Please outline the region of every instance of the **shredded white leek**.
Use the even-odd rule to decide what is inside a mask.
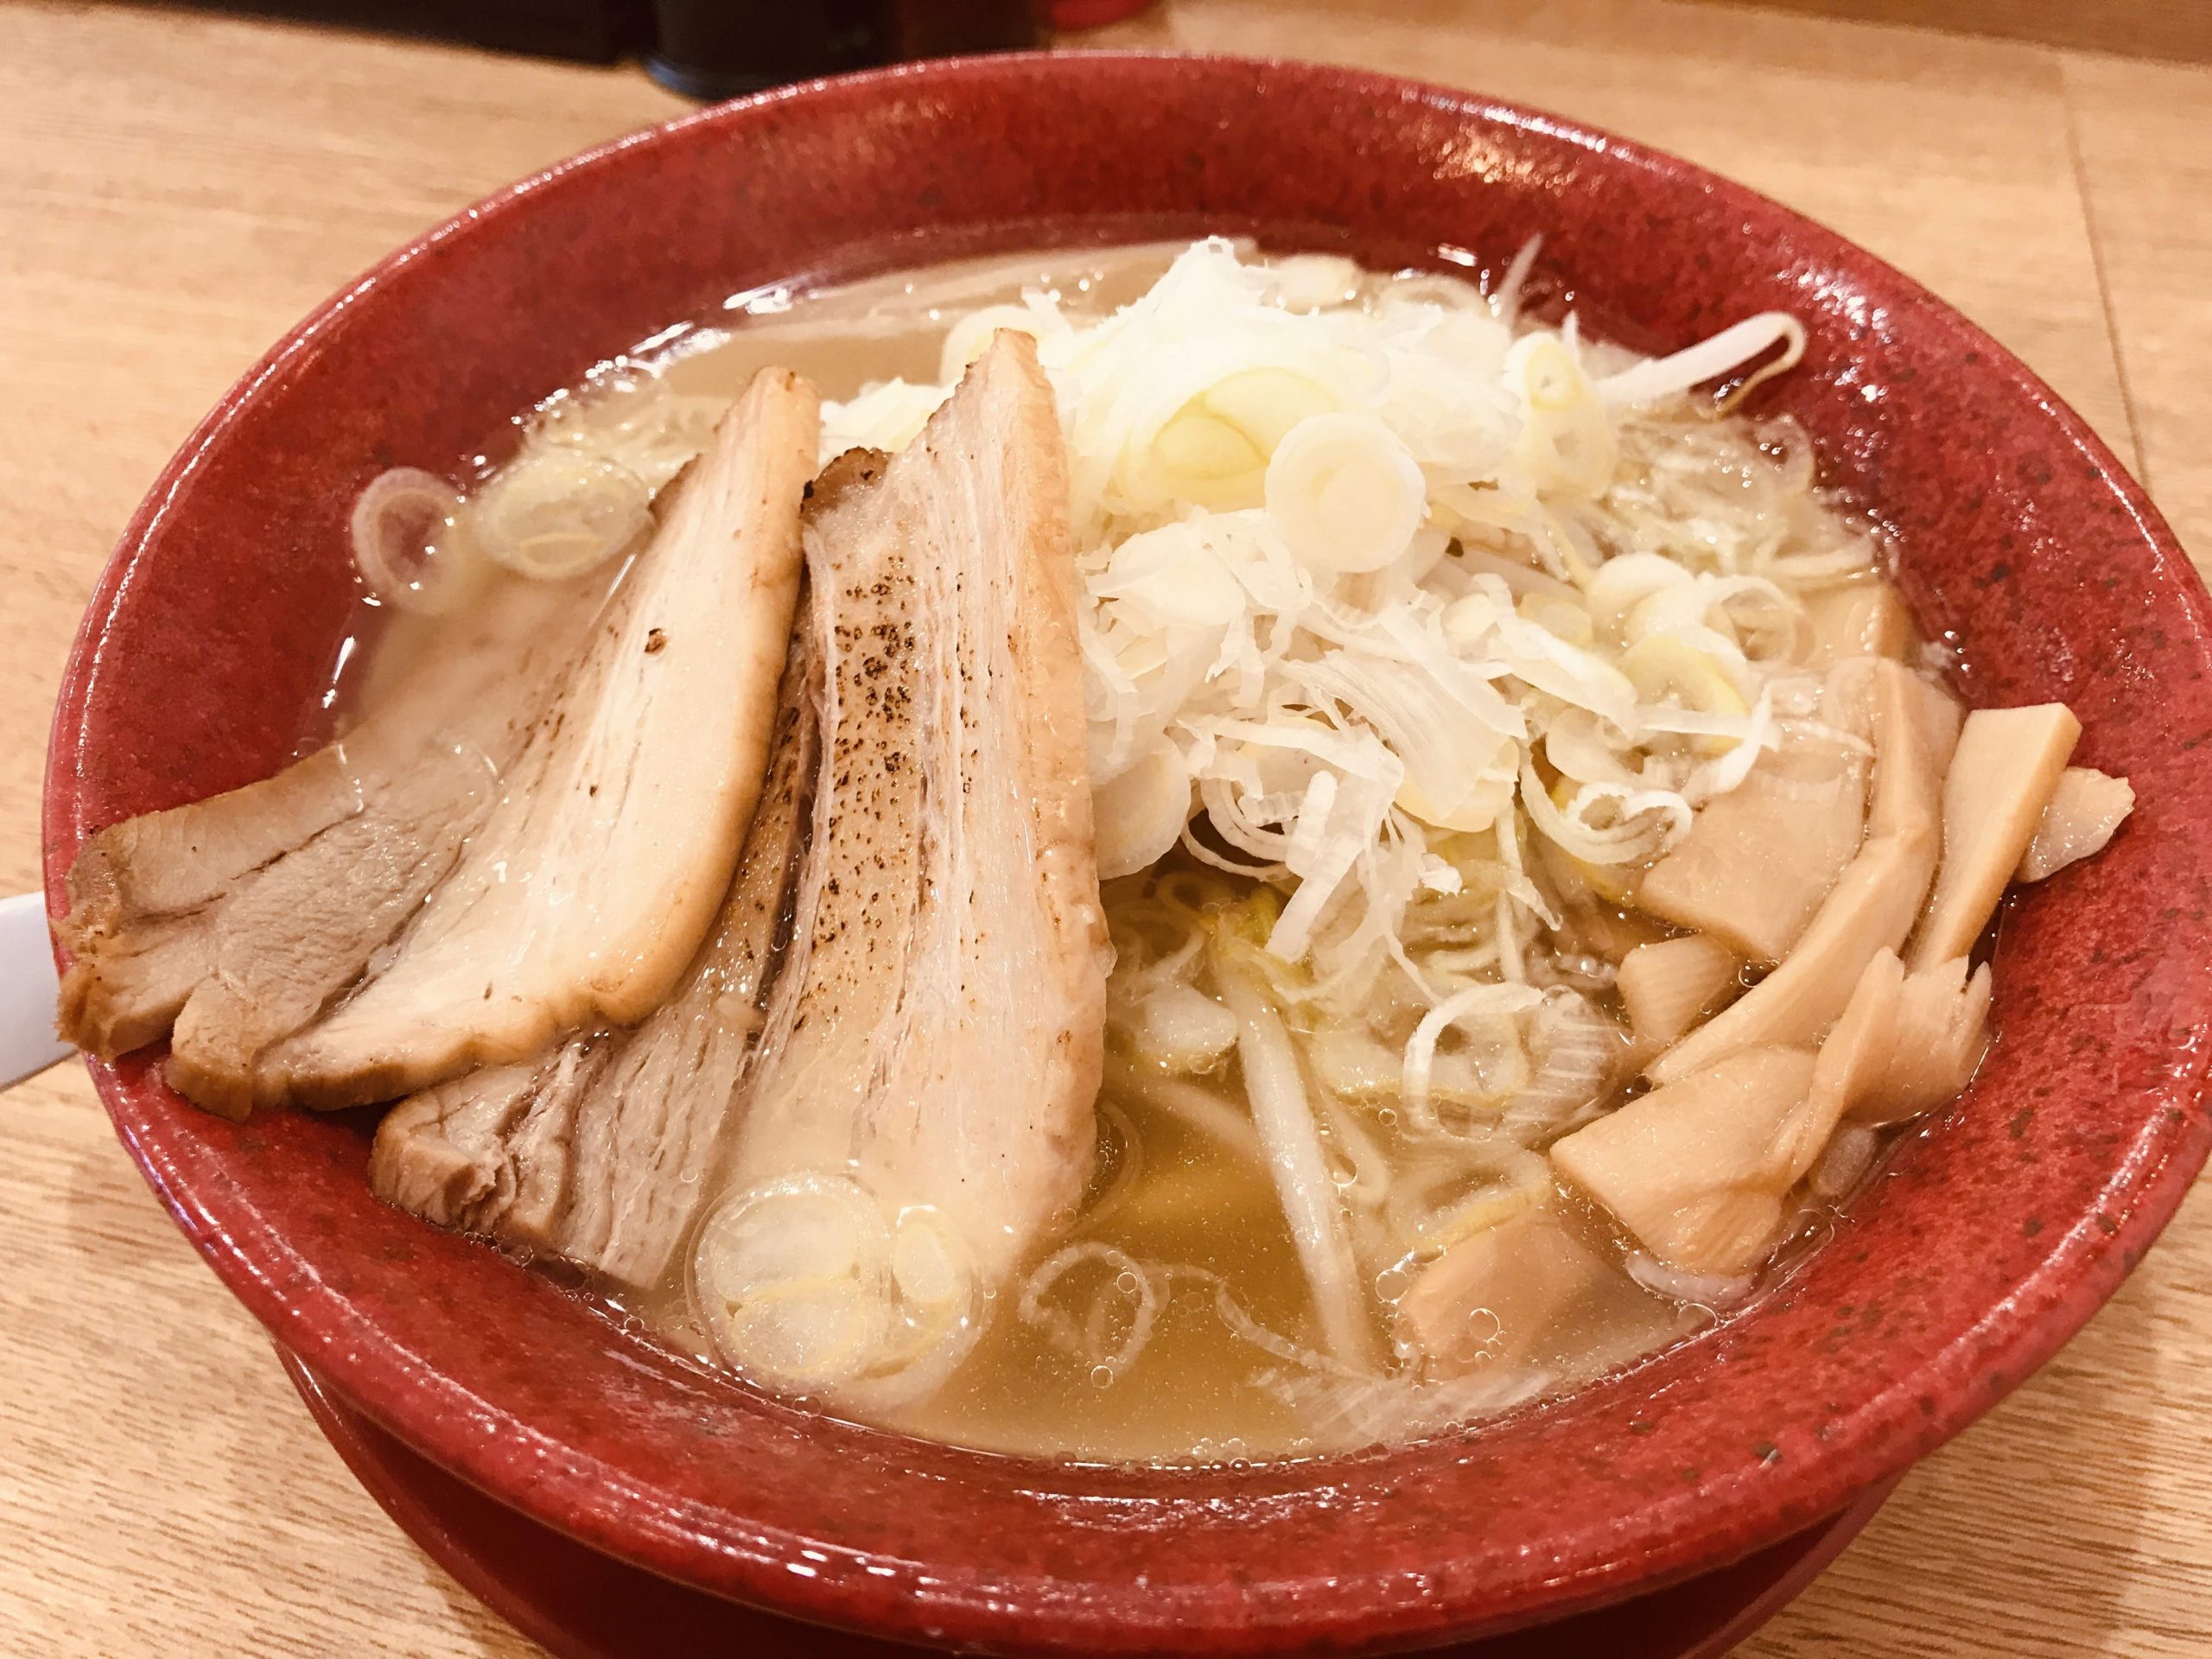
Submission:
[[[1522,984],[1473,984],[1452,994],[1424,1015],[1416,1026],[1404,1052],[1401,1100],[1416,1123],[1433,1127],[1435,1117],[1430,1098],[1430,1081],[1440,1039],[1447,1029],[1480,1019],[1496,1027],[1502,1021],[1510,1038],[1513,1032],[1513,1017],[1540,1006],[1544,999],[1540,992]]]
[[[1643,362],[1605,378],[1598,388],[1600,397],[1612,404],[1648,404],[1717,378],[1781,346],[1781,356],[1756,372],[1760,378],[1793,368],[1803,355],[1808,336],[1802,322],[1785,313],[1764,313],[1737,323],[1699,344],[1661,359]]]
[[[1217,238],[1189,248],[1141,300],[1096,319],[1039,290],[953,321],[942,353],[947,382],[1001,326],[1032,334],[1058,392],[1069,445],[1077,560],[1090,598],[1082,628],[1103,867],[1131,872],[1179,843],[1206,864],[1276,881],[1289,894],[1267,941],[1275,957],[1313,963],[1317,985],[1349,992],[1394,962],[1432,1002],[1465,974],[1433,980],[1406,955],[1403,919],[1462,892],[1471,868],[1446,843],[1494,830],[1512,871],[1459,950],[1487,950],[1497,976],[1516,979],[1548,905],[1517,868],[1520,818],[1588,866],[1635,866],[1679,839],[1697,805],[1736,786],[1777,735],[1765,683],[1796,664],[1807,633],[1801,593],[1867,569],[1872,548],[1817,505],[1801,434],[1699,417],[1687,391],[1764,358],[1762,374],[1796,361],[1804,330],[1781,313],[1751,317],[1673,355],[1648,361],[1522,315],[1535,244],[1520,250],[1491,300],[1456,277],[1370,277],[1333,257],[1259,262]],[[890,381],[824,410],[824,450],[906,442],[949,389]]]

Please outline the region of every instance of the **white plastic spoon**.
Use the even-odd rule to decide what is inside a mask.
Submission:
[[[0,1090],[27,1078],[71,1054],[73,1048],[55,1037],[54,1026],[58,988],[43,897],[35,893],[0,899]]]

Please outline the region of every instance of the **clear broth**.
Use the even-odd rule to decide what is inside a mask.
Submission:
[[[1322,1383],[1250,1334],[1254,1325],[1281,1344],[1316,1345],[1309,1295],[1275,1191],[1264,1169],[1158,1103],[1163,1079],[1145,1077],[1109,1040],[1109,1082],[1101,1096],[1099,1156],[1083,1211],[1054,1244],[1099,1245],[1145,1265],[1159,1298],[1148,1343],[1125,1365],[1101,1363],[1137,1318],[1141,1296],[1110,1257],[1071,1271],[1050,1297],[1084,1340],[1058,1344],[1017,1307],[1020,1287],[1003,1288],[982,1307],[986,1333],[959,1370],[929,1397],[878,1417],[886,1427],[987,1450],[1084,1459],[1184,1463],[1294,1457],[1414,1434],[1575,1385],[1631,1362],[1713,1322],[1711,1310],[1651,1293],[1626,1271],[1627,1243],[1608,1220],[1567,1194],[1558,1201],[1587,1243],[1622,1268],[1613,1285],[1567,1310],[1531,1349],[1524,1375],[1435,1386],[1386,1379],[1362,1389]],[[641,384],[680,398],[731,399],[760,367],[779,364],[806,376],[833,400],[891,377],[935,382],[945,329],[963,314],[1040,288],[1057,294],[1071,314],[1100,315],[1142,295],[1182,248],[1179,244],[957,262],[811,294],[777,289],[734,296],[717,315],[663,332],[521,418],[524,441],[556,421],[574,434],[616,433],[635,413]],[[324,705],[344,721],[440,644],[445,623],[366,604]],[[680,1275],[616,1310],[702,1363],[718,1363]],[[1164,1085],[1202,1090],[1238,1116],[1248,1111],[1234,1053],[1211,1074]],[[1108,884],[1109,915],[1153,877]],[[1399,1286],[1381,1283],[1374,1300],[1378,1337]],[[1800,1217],[1799,1240],[1827,1230],[1827,1214],[1814,1207]]]

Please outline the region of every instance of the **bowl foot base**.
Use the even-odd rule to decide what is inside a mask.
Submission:
[[[601,1554],[494,1501],[416,1454],[340,1400],[302,1361],[279,1351],[287,1371],[315,1421],[351,1471],[400,1529],[462,1586],[556,1659],[638,1659],[671,1653],[771,1659],[889,1659],[917,1649],[792,1623],[673,1582]],[[1884,1485],[1835,1516],[1729,1567],[1647,1596],[1522,1632],[1433,1651],[1443,1659],[1717,1659],[1773,1617],[1821,1573],[1882,1504],[1891,1488]]]

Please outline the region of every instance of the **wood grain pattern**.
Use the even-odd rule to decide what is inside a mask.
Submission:
[[[303,311],[395,243],[505,180],[682,106],[639,76],[182,13],[20,3],[0,8],[0,892],[35,882],[38,780],[51,702],[79,613],[106,550],[162,462],[228,383]],[[1555,108],[1694,156],[1793,203],[1900,264],[2018,348],[2142,470],[2193,547],[2212,550],[2212,389],[2210,73],[1934,34],[1650,0],[1173,0],[1160,12],[1097,39],[1327,57],[1454,82]],[[260,1336],[170,1228],[114,1142],[81,1072],[60,1068],[0,1101],[0,1652],[21,1659],[193,1655],[519,1656],[531,1652],[391,1529],[308,1424]],[[2212,1638],[2212,1199],[2201,1192],[2141,1272],[2058,1363],[1910,1479],[1878,1521],[1812,1592],[1745,1650],[1751,1659],[1952,1659],[2202,1656]]]
[[[2090,50],[2199,62],[2212,60],[2212,9],[2196,0],[1720,0],[1725,3],[1757,3],[1832,17],[1971,32]]]

